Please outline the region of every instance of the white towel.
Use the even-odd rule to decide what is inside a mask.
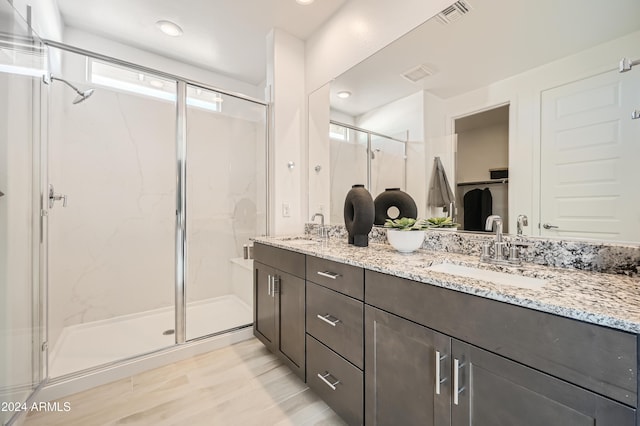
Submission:
[[[450,204],[455,202],[455,198],[450,186],[442,163],[439,157],[434,157],[434,166],[428,196],[428,205],[435,207],[443,207],[445,212],[448,211]]]

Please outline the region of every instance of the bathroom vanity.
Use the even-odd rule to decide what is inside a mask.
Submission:
[[[385,244],[372,244],[367,248],[356,248],[341,241],[275,237],[257,239],[255,246],[255,335],[280,357],[349,424],[406,425],[638,425],[638,333],[640,329],[639,280],[625,276],[526,265],[515,268],[479,264],[476,257],[425,250],[401,256]],[[525,276],[543,281],[542,288],[480,280],[431,267],[445,264],[509,274],[517,281]]]

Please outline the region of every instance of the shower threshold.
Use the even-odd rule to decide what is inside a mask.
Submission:
[[[173,346],[175,342],[175,334],[166,332],[175,328],[174,310],[172,306],[113,318],[65,327],[50,355],[49,377],[55,378],[116,361],[126,359],[160,349]],[[234,294],[219,297],[188,303],[186,315],[187,340],[193,339],[253,323],[251,307]]]

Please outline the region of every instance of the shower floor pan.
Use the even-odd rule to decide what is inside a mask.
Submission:
[[[174,329],[174,308],[164,308],[87,323],[65,327],[50,355],[49,377],[54,378],[101,365],[147,353],[174,345],[175,340]],[[186,316],[187,340],[204,336],[250,324],[253,320],[251,307],[235,295],[227,295],[219,297],[188,303]]]

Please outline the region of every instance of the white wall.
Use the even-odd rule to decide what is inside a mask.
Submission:
[[[468,182],[481,181],[490,179],[490,170],[498,168],[508,168],[508,123],[502,123],[458,133],[457,140],[457,171],[456,182]]]
[[[330,203],[330,189],[332,172],[331,167],[330,154],[329,129],[330,111],[328,103],[330,85],[326,84],[309,95],[309,155],[308,179],[309,195],[309,215],[320,213],[324,215],[325,224],[331,224]]]
[[[304,223],[309,219],[308,206],[306,194],[308,190],[308,174],[306,166],[307,149],[306,138],[308,122],[305,93],[304,68],[304,45],[302,41],[279,29],[273,29],[267,39],[267,85],[272,104],[271,109],[272,122],[270,135],[272,142],[271,181],[272,219],[271,234],[293,234],[302,232]],[[294,163],[293,169],[288,167],[289,161]]]

